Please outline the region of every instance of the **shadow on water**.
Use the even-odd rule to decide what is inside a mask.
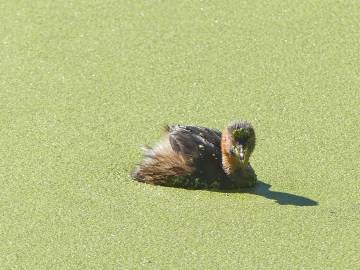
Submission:
[[[222,192],[237,193],[235,192],[253,194],[264,197],[268,199],[273,200],[277,203],[281,205],[307,206],[314,206],[318,205],[318,202],[308,198],[290,193],[273,191],[270,190],[271,186],[270,184],[265,183],[261,181],[258,181],[255,187],[246,189],[242,189],[241,191],[237,190],[229,191],[220,191]]]
[[[251,188],[233,189],[204,189],[211,192],[230,193],[245,193],[252,194],[263,197],[268,199],[273,200],[280,205],[306,206],[315,206],[319,204],[317,201],[307,198],[303,196],[293,194],[285,192],[271,191],[271,185],[264,182],[260,180],[258,180],[255,186]],[[197,190],[199,189],[193,188],[184,188],[190,190]],[[174,188],[179,188],[178,186]]]

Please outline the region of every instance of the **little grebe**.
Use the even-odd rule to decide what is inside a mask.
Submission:
[[[257,178],[255,173],[249,162],[249,158],[255,147],[255,131],[251,124],[247,122],[236,121],[229,124],[222,133],[219,130],[196,126],[173,125],[165,127],[166,133],[159,143],[152,148],[148,146],[145,150],[143,162],[133,170],[132,177],[137,181],[151,184],[189,188],[228,188],[251,187],[255,185]]]

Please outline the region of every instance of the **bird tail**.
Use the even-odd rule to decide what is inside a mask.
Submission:
[[[145,153],[145,159],[143,163],[137,166],[131,174],[134,180],[151,184],[162,185],[166,185],[170,177],[177,176],[183,176],[191,174],[193,171],[193,169],[188,163],[184,157],[171,150],[165,149],[160,149],[163,151],[157,151],[157,149],[151,149]]]

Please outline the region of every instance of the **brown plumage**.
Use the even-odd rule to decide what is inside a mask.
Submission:
[[[132,175],[135,180],[151,184],[182,187],[189,188],[226,188],[249,187],[254,185],[257,179],[256,175],[249,162],[249,158],[255,146],[255,132],[250,123],[237,121],[229,124],[222,133],[218,130],[195,126],[190,126],[174,125],[166,127],[166,133],[157,145],[152,148],[149,147],[145,150],[143,162],[133,171]]]

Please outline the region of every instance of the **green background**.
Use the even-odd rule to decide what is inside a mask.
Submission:
[[[93,0],[71,1],[15,1],[3,0],[0,4],[0,269],[345,269],[358,269],[360,264],[360,189],[359,185],[360,131],[360,2],[323,0],[309,1],[115,1]],[[127,175],[142,158],[138,145],[156,142],[161,134],[161,126],[167,123],[196,124],[220,129],[233,119],[246,119],[255,125],[258,142],[251,161],[261,181],[255,190],[248,192],[225,192],[195,191],[146,185],[132,181]]]

